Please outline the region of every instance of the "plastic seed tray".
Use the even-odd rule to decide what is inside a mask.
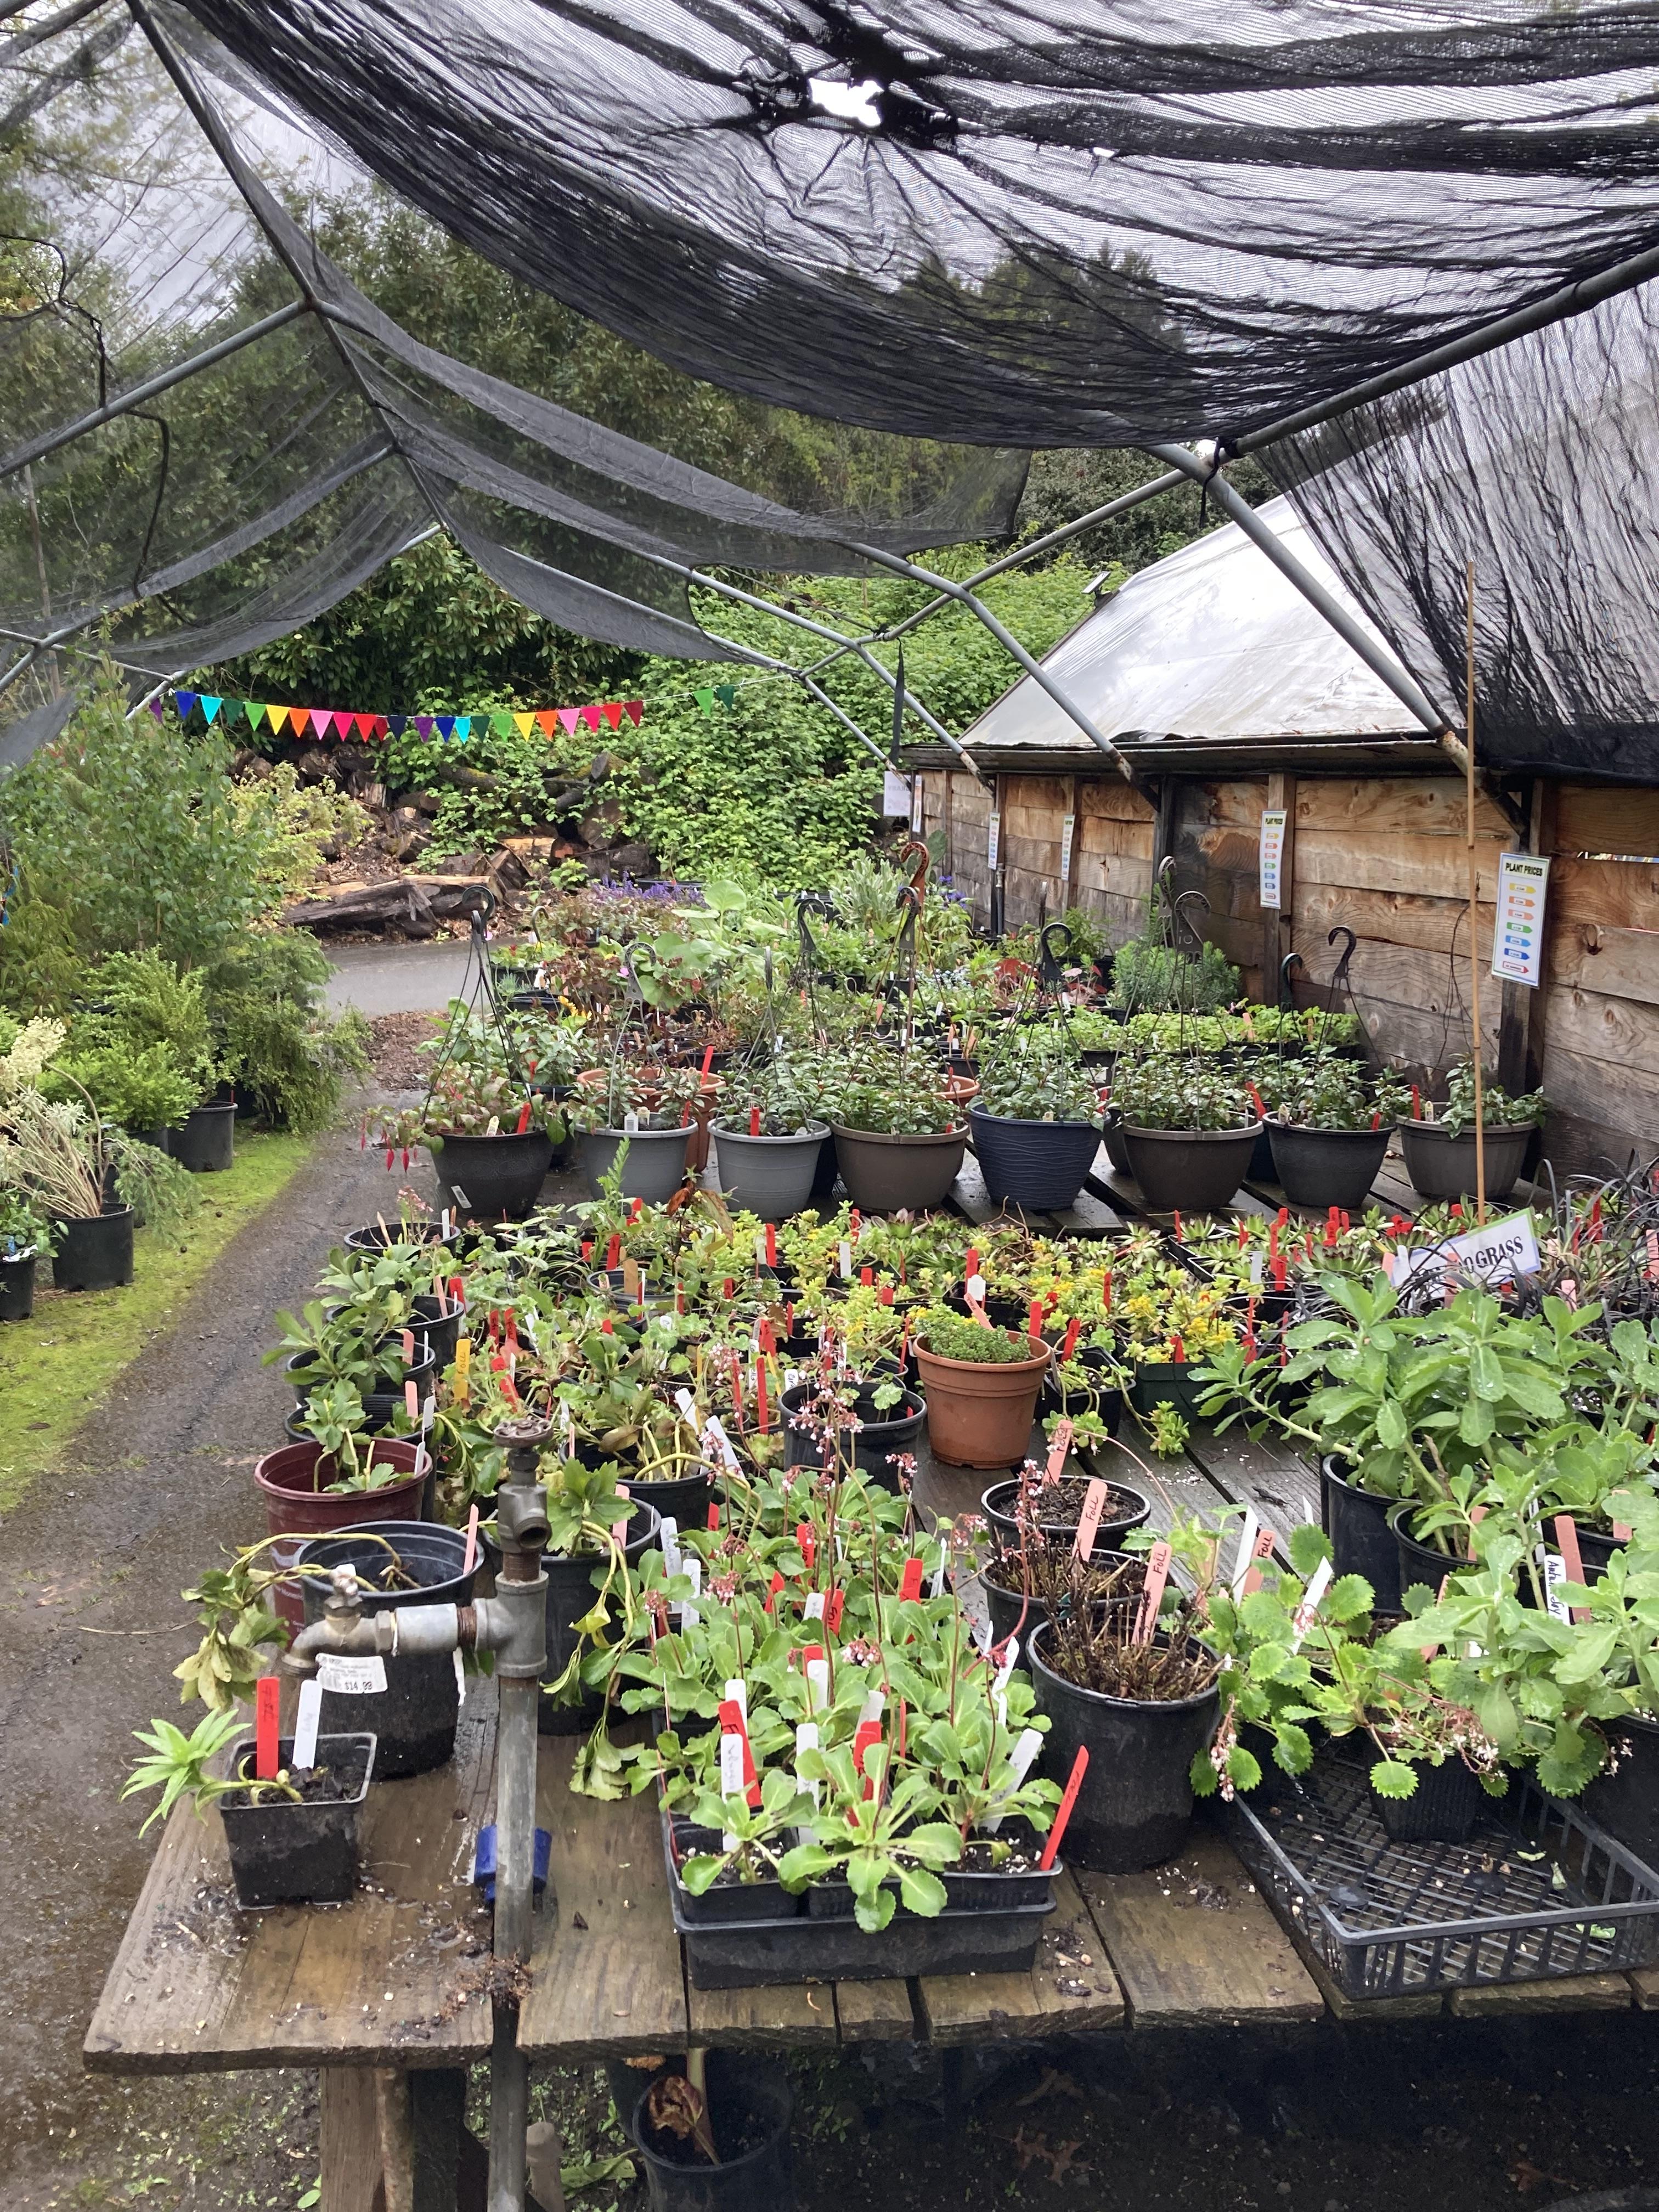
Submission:
[[[1349,1997],[1361,2000],[1470,1986],[1516,1983],[1642,1966],[1659,1958],[1659,1875],[1570,1806],[1513,1778],[1506,1798],[1487,1801],[1468,1844],[1389,1841],[1364,1766],[1326,1752],[1297,1783],[1269,1768],[1261,1788],[1228,1809],[1231,1841],[1294,1942]]]

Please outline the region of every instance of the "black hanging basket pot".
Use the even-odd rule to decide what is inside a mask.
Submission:
[[[58,1243],[53,1263],[54,1286],[62,1291],[100,1291],[125,1285],[134,1279],[134,1215],[131,1206],[107,1206],[100,1216],[64,1219],[58,1224]]]
[[[1473,1127],[1453,1137],[1439,1123],[1407,1119],[1397,1123],[1407,1174],[1414,1190],[1429,1200],[1467,1199],[1476,1195],[1477,1175],[1476,1140]],[[1534,1132],[1532,1124],[1486,1127],[1484,1134],[1486,1195],[1489,1202],[1506,1200],[1521,1175]]]
[[[1343,1477],[1334,1459],[1328,1455],[1321,1463],[1322,1524],[1332,1544],[1334,1574],[1358,1573],[1371,1586],[1376,1610],[1390,1613],[1401,1612],[1401,1553],[1389,1517],[1395,1500],[1367,1491]]]
[[[376,1777],[386,1780],[425,1772],[445,1764],[453,1753],[460,1698],[453,1652],[413,1654],[398,1651],[383,1658],[385,1689],[355,1694],[324,1688],[319,1729],[326,1735],[372,1728],[377,1740]],[[465,1531],[428,1522],[389,1521],[312,1540],[301,1549],[295,1564],[326,1571],[350,1565],[366,1585],[362,1607],[364,1615],[428,1603],[471,1604],[477,1561],[467,1571]],[[329,1585],[313,1574],[300,1578],[307,1623],[321,1619]],[[382,1590],[376,1581],[392,1554],[411,1586]]]
[[[1224,1131],[1144,1129],[1125,1122],[1122,1133],[1130,1170],[1149,1212],[1214,1212],[1226,1210],[1248,1172],[1261,1126],[1258,1122]]]
[[[429,1139],[444,1203],[460,1216],[480,1221],[523,1218],[534,1209],[552,1162],[553,1145],[544,1131],[532,1129],[523,1133],[504,1132],[491,1135],[435,1134]]]
[[[969,1108],[969,1121],[975,1149],[991,1199],[1034,1211],[1062,1211],[1073,1204],[1095,1160],[1101,1141],[1101,1126],[1095,1121],[1028,1120],[991,1114],[975,1105]]]
[[[234,1127],[237,1109],[234,1100],[201,1103],[192,1109],[182,1125],[171,1131],[167,1146],[173,1158],[192,1173],[225,1172],[234,1165]]]
[[[1356,1213],[1364,1207],[1387,1151],[1391,1132],[1387,1124],[1375,1130],[1324,1130],[1269,1121],[1267,1127],[1274,1175],[1291,1204],[1324,1211],[1333,1206]]]
[[[23,1321],[32,1317],[35,1285],[37,1255],[32,1249],[0,1259],[0,1322]]]

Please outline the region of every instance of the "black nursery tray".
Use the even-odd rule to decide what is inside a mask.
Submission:
[[[1468,1843],[1392,1843],[1385,1833],[1366,1767],[1327,1750],[1297,1783],[1271,1769],[1252,1802],[1237,1798],[1228,1813],[1232,1843],[1294,1943],[1351,1998],[1358,2000],[1616,1971],[1645,1966],[1659,1956],[1659,1875],[1576,1810],[1515,1778],[1505,1799],[1487,1801]]]
[[[690,1986],[700,1990],[961,1974],[1030,1972],[1045,1919],[1054,1909],[1050,1875],[1042,1900],[1016,1905],[947,1909],[931,1920],[899,1910],[885,1931],[866,1935],[852,1918],[807,1917],[788,1899],[795,1917],[710,1924],[690,1915],[691,1901],[677,1880],[665,1821],[664,1838],[674,1925],[682,1941]],[[1026,1877],[1014,1877],[1014,1886],[1029,1898],[1031,1886]]]

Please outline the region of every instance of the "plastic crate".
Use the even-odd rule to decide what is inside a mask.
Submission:
[[[1392,1843],[1385,1833],[1365,1766],[1327,1750],[1297,1782],[1270,1767],[1252,1802],[1238,1797],[1227,1812],[1232,1844],[1295,1944],[1348,1997],[1359,2000],[1608,1972],[1644,1966],[1659,1957],[1659,1875],[1569,1805],[1513,1777],[1507,1797],[1488,1801],[1468,1843]]]

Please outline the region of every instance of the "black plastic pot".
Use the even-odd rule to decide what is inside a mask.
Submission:
[[[491,1135],[448,1134],[429,1139],[444,1202],[462,1217],[482,1221],[523,1218],[534,1208],[551,1164],[554,1146],[544,1130],[531,1129],[523,1133],[504,1132]]]
[[[660,1808],[665,1861],[678,1911],[688,1923],[702,1926],[726,1926],[799,1917],[805,1900],[787,1892],[775,1881],[717,1885],[699,1895],[686,1888],[679,1875],[679,1864],[689,1856],[720,1854],[722,1839],[717,1832],[702,1828]]]
[[[168,1147],[173,1158],[192,1173],[228,1171],[234,1165],[234,1127],[237,1109],[234,1101],[206,1103],[193,1108],[183,1123],[172,1131]]]
[[[366,1414],[374,1419],[385,1419],[405,1402],[404,1383],[412,1380],[416,1385],[417,1401],[428,1394],[437,1370],[437,1360],[429,1343],[423,1344],[420,1335],[415,1335],[416,1358],[404,1364],[397,1385],[374,1389],[361,1395]],[[302,1412],[310,1395],[326,1384],[300,1380],[301,1372],[307,1363],[307,1354],[297,1352],[284,1361],[283,1367]]]
[[[1480,1813],[1485,1796],[1477,1776],[1459,1757],[1449,1756],[1437,1766],[1426,1760],[1408,1760],[1418,1776],[1416,1790],[1408,1799],[1393,1799],[1372,1792],[1372,1801],[1389,1838],[1395,1842],[1440,1842],[1459,1844],[1468,1841]]]
[[[1416,1507],[1409,1502],[1392,1507],[1388,1520],[1395,1540],[1401,1594],[1415,1586],[1425,1586],[1431,1598],[1437,1596],[1441,1583],[1449,1573],[1470,1563],[1466,1558],[1458,1559],[1417,1540],[1408,1532],[1406,1523]]]
[[[1405,1119],[1398,1123],[1406,1168],[1413,1188],[1430,1200],[1465,1199],[1476,1193],[1476,1140],[1473,1127],[1455,1136],[1449,1135],[1438,1123]],[[1506,1198],[1521,1175],[1534,1133],[1532,1125],[1487,1127],[1483,1133],[1486,1199],[1492,1202]]]
[[[106,1206],[101,1216],[64,1219],[58,1224],[58,1243],[53,1263],[54,1287],[67,1291],[107,1290],[131,1283],[134,1270],[134,1217],[131,1206]]]
[[[319,1735],[317,1760],[322,1765],[362,1761],[362,1778],[351,1796],[329,1802],[272,1802],[220,1808],[239,1902],[246,1908],[301,1902],[342,1902],[352,1896],[357,1881],[359,1815],[375,1766],[376,1742],[373,1734]],[[235,1772],[254,1755],[254,1739],[250,1736],[237,1741],[228,1771]],[[286,1768],[292,1759],[293,1738],[288,1735],[278,1742],[278,1767]]]
[[[33,1248],[12,1256],[0,1259],[0,1322],[25,1321],[32,1316],[36,1277],[36,1254]]]
[[[165,1154],[169,1153],[171,1132],[165,1125],[154,1125],[148,1127],[130,1129],[127,1133],[136,1141],[143,1143]]]
[[[422,1338],[432,1352],[439,1370],[447,1367],[454,1359],[461,1328],[467,1311],[465,1301],[454,1301],[427,1293],[415,1297],[411,1328],[418,1344]]]
[[[1119,1508],[1110,1499],[1097,1530],[1096,1549],[1110,1548],[1109,1540],[1141,1525],[1150,1516],[1150,1501],[1130,1485],[1114,1480],[1109,1487],[1117,1498],[1133,1502]],[[1019,1495],[1017,1478],[992,1485],[981,1496],[981,1507],[1002,1547],[1017,1551],[1020,1541],[1019,1528],[1013,1509]],[[1071,1542],[1076,1534],[1076,1522],[1047,1521],[1039,1517],[1037,1524],[1050,1542]]]
[[[647,2136],[643,2092],[629,2118],[629,2130],[645,2172],[651,2212],[793,2212],[795,2202],[791,2127],[793,2096],[781,2067],[733,2051],[713,2048],[705,2057],[708,2111],[720,2164],[687,2163],[663,2155]],[[750,2146],[732,2157],[726,2149],[734,2143]]]
[[[1577,1533],[1582,1567],[1586,1587],[1600,1581],[1605,1575],[1613,1553],[1623,1547],[1623,1542],[1610,1533],[1588,1528],[1579,1525]]]
[[[853,1436],[854,1459],[859,1468],[879,1486],[896,1495],[899,1489],[898,1471],[888,1462],[891,1454],[915,1454],[927,1415],[926,1401],[919,1394],[907,1389],[898,1407],[882,1412],[863,1389],[854,1398],[854,1409],[864,1425]],[[799,1413],[814,1391],[811,1384],[799,1384],[783,1393],[782,1406],[786,1431],[786,1467],[819,1466],[822,1459],[816,1440],[793,1425],[793,1417]]]
[[[1049,1411],[1091,1412],[1101,1419],[1109,1436],[1116,1436],[1125,1405],[1125,1392],[1103,1380],[1098,1387],[1085,1389],[1075,1386],[1063,1391],[1053,1367],[1044,1378],[1040,1403]],[[1079,1363],[1090,1366],[1106,1364],[1107,1353],[1080,1352],[1074,1357]]]
[[[1130,1170],[1150,1212],[1213,1212],[1226,1209],[1248,1172],[1261,1124],[1224,1131],[1143,1129],[1125,1122],[1122,1133]]]
[[[1328,1455],[1321,1463],[1322,1522],[1332,1542],[1334,1574],[1358,1573],[1372,1588],[1376,1610],[1390,1613],[1401,1611],[1401,1551],[1389,1518],[1393,1502],[1349,1482],[1336,1471],[1334,1462]]]
[[[380,1253],[393,1247],[436,1245],[458,1241],[453,1231],[448,1240],[444,1239],[441,1222],[435,1221],[405,1227],[374,1224],[350,1231],[343,1240],[346,1250],[355,1253]]]
[[[1137,1414],[1149,1418],[1158,1405],[1167,1402],[1186,1419],[1197,1418],[1199,1401],[1206,1395],[1206,1387],[1195,1381],[1202,1362],[1142,1362],[1137,1366],[1128,1395],[1128,1402]]]
[[[453,1653],[409,1655],[399,1652],[385,1657],[386,1690],[359,1697],[325,1689],[321,1701],[319,1728],[323,1733],[345,1732],[371,1718],[378,1745],[376,1771],[382,1781],[424,1772],[445,1764],[453,1753],[460,1698]],[[391,1521],[310,1541],[299,1553],[297,1564],[329,1570],[349,1564],[367,1580],[384,1565],[388,1542],[416,1587],[384,1592],[374,1587],[362,1601],[364,1614],[427,1603],[471,1603],[477,1566],[465,1574],[465,1532],[425,1522]],[[328,1586],[311,1575],[301,1579],[307,1621],[321,1619]]]
[[[1133,1170],[1124,1135],[1122,1118],[1120,1109],[1108,1106],[1103,1116],[1102,1138],[1112,1167],[1123,1176],[1133,1176]]]
[[[1391,1132],[1387,1125],[1374,1130],[1324,1130],[1269,1121],[1267,1127],[1274,1174],[1291,1204],[1326,1211],[1332,1206],[1356,1213],[1364,1207],[1387,1151]]]
[[[1038,1626],[1051,1617],[1048,1601],[1035,1596],[1027,1603],[1020,1591],[1004,1589],[981,1570],[978,1578],[990,1620],[993,1645],[1002,1645],[1010,1636],[1018,1632],[1024,1645]],[[1117,1551],[1102,1551],[1097,1546],[1091,1557],[1091,1565],[1106,1572],[1130,1562],[1145,1568],[1145,1559]],[[1017,1575],[1019,1568],[1017,1553],[1009,1558],[1010,1571]]]
[[[672,1518],[681,1529],[705,1526],[708,1507],[718,1496],[711,1470],[705,1466],[694,1473],[671,1480],[652,1482],[636,1482],[624,1477],[624,1485],[631,1497],[643,1500],[653,1508],[660,1518]]]
[[[817,1159],[810,1195],[812,1201],[827,1199],[834,1190],[840,1174],[840,1169],[836,1138],[833,1132],[823,1139]]]
[[[1659,1723],[1635,1714],[1601,1723],[1609,1746],[1609,1766],[1583,1791],[1582,1802],[1586,1818],[1612,1835],[1650,1868],[1659,1862]]]
[[[1099,1149],[1102,1133],[1097,1121],[1033,1121],[990,1114],[976,1105],[969,1108],[969,1122],[975,1150],[991,1198],[1031,1210],[1062,1210],[1073,1205]]]
[[[595,1557],[570,1558],[544,1553],[543,1564],[547,1580],[547,1669],[542,1681],[550,1683],[562,1675],[580,1639],[571,1625],[589,1613],[598,1601],[598,1586],[592,1578],[601,1562]],[[604,1705],[603,1692],[583,1686],[579,1704],[556,1705],[544,1692],[538,1698],[538,1730],[546,1735],[586,1734]],[[656,1540],[660,1519],[655,1507],[638,1498],[629,1501],[623,1551],[630,1565]],[[623,1518],[622,1500],[618,1501],[618,1519]]]
[[[1190,1825],[1194,1803],[1189,1778],[1190,1763],[1211,1744],[1219,1717],[1219,1692],[1213,1688],[1183,1700],[1164,1704],[1140,1703],[1109,1697],[1067,1683],[1045,1663],[1042,1653],[1051,1629],[1044,1623],[1026,1644],[1036,1708],[1052,1720],[1040,1760],[1040,1772],[1065,1786],[1079,1748],[1086,1747],[1090,1757],[1064,1840],[1067,1859],[1073,1867],[1105,1874],[1133,1873],[1164,1862],[1181,1849]]]

